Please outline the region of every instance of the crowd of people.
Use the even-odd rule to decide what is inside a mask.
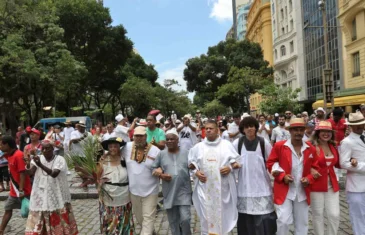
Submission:
[[[115,117],[116,125],[109,123],[105,127],[96,125],[88,132],[84,123],[80,122],[74,128],[70,122],[63,126],[55,125],[45,134],[31,127],[13,137],[1,135],[0,148],[3,155],[0,159],[0,171],[2,178],[0,190],[10,190],[0,228],[1,235],[12,216],[12,210],[21,208],[21,198],[30,198],[30,210],[24,234],[78,234],[75,217],[72,211],[70,192],[67,179],[68,169],[64,156],[71,152],[78,152],[81,157],[84,153],[83,143],[89,138],[100,146],[100,153],[94,153],[102,181],[98,186],[99,197],[100,229],[102,234],[135,234],[135,220],[141,227],[140,235],[155,235],[154,226],[156,218],[160,182],[162,185],[163,206],[166,211],[172,234],[191,235],[191,206],[193,205],[200,220],[201,234],[227,235],[236,226],[239,235],[288,235],[291,223],[297,235],[306,235],[308,231],[309,209],[311,207],[313,228],[316,235],[337,235],[340,221],[339,176],[346,170],[346,193],[352,227],[355,235],[364,234],[365,228],[365,122],[365,104],[356,112],[345,115],[342,109],[336,108],[326,116],[326,110],[319,108],[310,117],[306,111],[295,115],[290,111],[280,114],[252,116],[246,113],[242,115],[234,114],[229,117],[204,118],[198,109],[194,118],[189,114],[183,116],[180,121],[174,114],[163,122],[159,114],[151,111],[145,119],[136,118],[130,123],[121,113]],[[324,214],[329,219],[325,227]]]

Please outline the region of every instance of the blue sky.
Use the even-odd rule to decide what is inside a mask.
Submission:
[[[186,85],[183,79],[183,72],[187,59],[194,57],[206,52],[209,46],[212,46],[225,39],[226,34],[232,24],[232,11],[231,0],[104,0],[104,6],[109,8],[113,19],[113,25],[123,24],[128,32],[127,36],[134,42],[134,46],[147,63],[155,64],[155,68],[159,73],[159,82],[162,83],[164,79],[177,79],[182,86],[176,89],[186,89]]]

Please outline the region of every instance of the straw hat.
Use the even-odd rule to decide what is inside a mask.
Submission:
[[[332,126],[330,122],[328,121],[320,121],[318,125],[315,128],[316,132],[318,130],[322,130],[335,131],[332,128]]]
[[[355,113],[351,113],[350,112],[349,117],[346,121],[345,125],[361,125],[365,124],[365,120],[364,117],[361,112],[357,112]]]
[[[300,127],[305,128],[306,126],[306,124],[302,118],[292,118],[290,121],[290,127],[289,125],[288,129],[293,128]]]
[[[134,135],[146,135],[146,128],[142,126],[139,126],[135,128],[134,131]]]

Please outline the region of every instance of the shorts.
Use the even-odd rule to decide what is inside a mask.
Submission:
[[[9,175],[8,166],[3,166],[1,167],[0,168],[0,182],[7,181],[9,181]]]
[[[9,196],[6,201],[4,207],[5,211],[17,209],[21,209],[21,199],[16,197]]]

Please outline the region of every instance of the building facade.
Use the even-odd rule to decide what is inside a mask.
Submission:
[[[254,0],[251,5],[250,9],[247,16],[247,26],[246,39],[250,41],[258,43],[261,46],[264,59],[269,62],[272,67],[273,63],[273,51],[272,30],[272,26],[270,4],[270,0]],[[250,113],[253,115],[261,114],[261,111],[259,107],[262,98],[260,94],[256,93],[250,96]]]
[[[238,7],[237,18],[237,40],[244,40],[247,30],[247,19],[251,4],[250,2],[246,4],[244,4]]]
[[[299,1],[291,0],[271,0],[272,29],[273,41],[273,49],[274,59],[273,57],[274,79],[275,83],[283,87],[289,87],[293,89],[302,88],[298,98],[298,101],[307,100],[306,91],[306,84],[304,74],[304,61],[302,21],[302,13]]]

